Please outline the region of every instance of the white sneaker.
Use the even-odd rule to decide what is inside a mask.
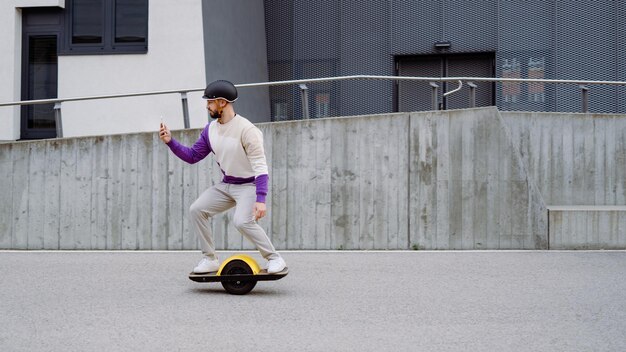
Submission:
[[[214,272],[218,271],[220,264],[218,260],[216,259],[212,260],[205,256],[204,256],[202,260],[199,263],[193,270],[194,273],[198,274],[205,273]]]
[[[282,257],[276,257],[278,258],[270,259],[268,262],[267,272],[271,274],[280,272],[285,269],[286,265],[286,263]]]

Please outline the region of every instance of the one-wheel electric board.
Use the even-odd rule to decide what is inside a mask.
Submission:
[[[288,274],[288,268],[283,269],[281,272],[270,274],[265,270],[261,270],[257,262],[250,256],[243,254],[237,254],[224,261],[217,272],[212,272],[200,274],[190,272],[189,277],[192,281],[201,282],[221,282],[223,287],[229,294],[242,295],[249,293],[256,285],[258,281],[273,281],[278,280],[284,277]]]

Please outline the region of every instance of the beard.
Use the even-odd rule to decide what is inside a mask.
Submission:
[[[212,119],[217,119],[221,118],[221,112],[217,111],[213,111],[209,110],[209,114]]]

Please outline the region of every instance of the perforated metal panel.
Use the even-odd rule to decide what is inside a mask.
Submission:
[[[314,1],[294,1],[294,79],[341,76],[341,72],[339,68],[341,43],[340,38],[341,33],[340,2],[334,1],[312,0]],[[338,81],[328,83],[308,84],[309,96],[309,109],[311,117],[337,116],[341,94]],[[298,99],[295,118],[301,118],[301,103]]]
[[[615,59],[616,24],[615,1],[609,0],[581,0],[576,2],[576,6],[562,1],[556,1],[556,65],[555,76],[564,79],[614,80],[616,64]],[[608,86],[590,86],[590,94],[594,98],[590,101],[589,110],[595,112],[616,112],[616,88]],[[558,85],[556,108],[559,111],[580,111],[580,89],[574,85]]]
[[[268,75],[270,81],[280,81],[293,79],[293,53],[294,47],[293,42],[294,20],[294,4],[290,1],[265,1],[265,14],[268,60]],[[272,121],[288,120],[294,116],[294,88],[285,86],[274,86],[270,88],[271,110]]]
[[[342,75],[393,75],[394,65],[394,59],[389,53],[390,31],[390,7],[388,1],[341,1],[341,33],[340,37],[341,47],[340,71]],[[394,83],[390,81],[359,80],[341,82],[341,114],[345,116],[352,115],[387,113],[393,111],[393,91]]]
[[[626,2],[603,0],[529,0],[521,1],[499,0],[293,0],[265,0],[265,7],[270,81],[363,74],[392,75],[397,74],[394,63],[405,57],[426,59],[428,55],[449,57],[452,64],[454,55],[471,53],[495,55],[495,77],[600,80],[626,80]],[[310,117],[341,116],[392,112],[396,109],[431,110],[429,85],[406,83],[396,91],[392,82],[360,80],[308,85]],[[502,110],[546,111],[581,111],[581,89],[575,85],[503,83],[490,86],[477,96],[478,102],[489,95]],[[589,86],[590,112],[626,112],[626,87]],[[271,88],[272,120],[297,119],[302,117],[299,88],[295,87]],[[457,62],[447,75],[454,72],[461,76],[487,76],[486,67],[473,67],[471,63]],[[420,68],[405,67],[397,73],[423,76],[440,76],[440,69],[434,65],[429,70],[427,66]],[[447,107],[462,108],[467,100],[466,90],[449,96]],[[435,49],[435,42],[450,42],[449,48]]]
[[[554,1],[530,0],[528,1],[500,1],[498,7],[498,50],[496,56],[496,76],[506,78],[554,78]],[[497,83],[496,88],[497,105],[504,110],[543,111],[552,111],[555,106],[555,86],[538,83],[531,84],[521,83]]]
[[[391,21],[392,31],[391,35],[392,41],[391,48],[393,55],[404,55],[427,54],[434,52],[433,44],[438,41],[442,41],[443,27],[443,1],[391,1],[391,6],[392,16]]]
[[[265,7],[267,28],[269,73],[270,80],[300,79],[360,74],[389,75],[393,74],[393,57],[389,55],[390,9],[387,1],[347,1],[308,0],[304,1],[265,1]],[[393,108],[393,83],[385,81],[354,81],[308,84],[310,118],[391,112]],[[297,119],[302,117],[299,87],[279,87],[271,89],[272,120]]]
[[[615,4],[617,16],[616,17],[617,24],[616,43],[616,50],[617,54],[616,61],[617,61],[616,68],[616,80],[621,81],[626,81],[626,2],[620,1]],[[620,86],[616,88],[617,112],[622,113],[626,113],[626,86]]]
[[[497,0],[450,0],[443,3],[442,41],[449,41],[451,45],[450,49],[456,53],[477,52],[496,52],[497,26]]]

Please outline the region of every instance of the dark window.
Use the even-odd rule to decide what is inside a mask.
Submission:
[[[147,20],[147,1],[139,0],[117,0],[115,7],[115,43],[145,43],[147,38],[147,29],[148,25]]]
[[[66,5],[68,36],[67,47],[63,54],[102,54],[147,52],[148,30],[148,0],[69,0]]]
[[[102,44],[104,35],[104,0],[74,0],[72,10],[72,44]]]
[[[27,34],[26,38],[27,44],[24,48],[25,58],[25,63],[23,83],[23,92],[22,96],[23,100],[53,99],[57,97],[57,35],[31,35]],[[22,130],[21,135],[22,139],[41,138],[50,138],[56,136],[55,127],[54,104],[22,105]]]

